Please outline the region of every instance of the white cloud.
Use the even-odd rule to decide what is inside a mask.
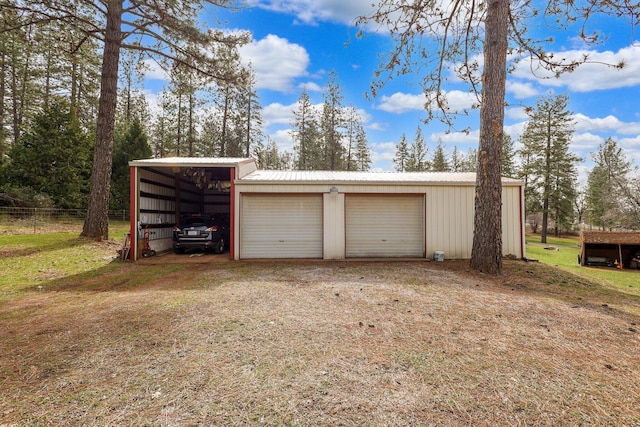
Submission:
[[[505,111],[505,116],[513,120],[528,120],[529,118],[528,113],[527,115],[525,107],[513,107],[511,108],[507,108]]]
[[[592,118],[579,113],[574,115],[576,122],[576,131],[612,132],[625,135],[635,135],[640,134],[640,122],[622,122],[617,117],[610,115],[603,118]]]
[[[381,97],[381,102],[376,109],[392,113],[401,114],[410,111],[421,111],[425,110],[425,104],[428,100],[424,94],[409,94],[400,92],[396,92],[390,96],[385,95]],[[456,90],[446,92],[446,100],[449,112],[460,112],[463,110],[468,110],[478,103],[477,99],[473,93]]]
[[[353,24],[356,17],[367,14],[371,12],[371,0],[290,0],[286,1],[278,0],[254,0],[253,5],[269,10],[281,13],[285,13],[295,15],[298,20],[306,24],[316,24],[320,21],[331,22],[337,22],[347,24]]]
[[[293,112],[297,107],[296,103],[289,105],[283,105],[279,103],[273,103],[268,105],[262,109],[262,117],[265,128],[274,124],[290,124],[294,117]]]
[[[390,96],[382,96],[380,105],[378,107],[380,110],[392,113],[401,114],[410,111],[420,111],[424,110],[426,99],[425,94],[409,94],[398,92]]]
[[[275,35],[270,34],[261,40],[253,42],[240,48],[240,53],[244,61],[251,64],[256,74],[257,89],[268,89],[283,92],[290,92],[294,87],[293,81],[297,78],[308,75],[307,68],[310,62],[309,55],[304,47],[294,43],[290,43],[287,39],[281,38]]]
[[[558,87],[565,87],[574,92],[589,92],[597,90],[620,88],[640,85],[640,49],[630,46],[621,49],[616,52],[610,51],[599,52],[591,50],[571,50],[554,53],[555,58],[562,58],[568,60],[579,60],[587,55],[590,62],[579,66],[574,72],[562,74],[558,79],[550,72],[541,69],[528,58],[521,61],[514,70],[513,75],[522,79],[537,80],[540,85]],[[627,64],[621,70],[603,64],[615,65],[623,61]],[[541,78],[537,78],[532,73],[531,69],[538,70],[534,73]]]
[[[580,152],[585,151],[597,151],[597,147],[604,141],[604,138],[598,135],[588,132],[583,132],[581,133],[576,133],[574,134],[570,145],[572,149]]]
[[[459,146],[457,147],[464,146],[477,145],[479,141],[479,130],[475,130],[468,133],[462,132],[452,132],[448,133],[444,132],[440,132],[434,133],[429,136],[429,141],[436,143],[440,141],[445,145],[452,146]]]
[[[393,167],[392,163],[395,156],[396,148],[396,144],[392,142],[382,142],[378,143],[371,143],[370,145],[372,152],[372,162],[375,164],[379,164],[385,167],[378,170],[383,170],[389,168],[390,171]]]
[[[324,90],[321,86],[314,82],[306,82],[298,85],[299,89],[306,89],[308,93],[309,92],[321,92]]]
[[[532,83],[528,82],[522,82],[514,81],[507,79],[506,86],[507,92],[512,93],[515,99],[522,99],[534,97],[540,95],[540,91],[535,88]]]
[[[144,59],[144,76],[146,80],[154,80],[167,81],[171,79],[168,74],[158,63],[158,62],[152,59]]]
[[[293,153],[294,142],[288,129],[279,130],[269,135],[271,139],[275,141],[278,147],[279,152],[285,152]]]

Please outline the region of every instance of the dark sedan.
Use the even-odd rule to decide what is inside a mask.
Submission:
[[[216,253],[223,253],[228,244],[230,235],[228,218],[223,215],[216,216],[206,215],[194,215],[183,217],[178,225],[173,228],[173,248],[175,253],[184,253],[186,249],[212,250]]]

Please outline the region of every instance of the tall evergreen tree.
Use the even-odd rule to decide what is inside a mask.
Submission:
[[[371,149],[368,144],[366,132],[362,126],[360,126],[356,135],[355,159],[356,171],[368,171],[370,168],[372,162],[371,157]]]
[[[114,143],[114,156],[112,170],[112,176],[110,204],[110,209],[119,210],[125,210],[129,209],[130,195],[130,171],[128,163],[132,160],[149,158],[152,154],[152,150],[148,143],[148,139],[139,119],[134,117],[131,120],[126,132],[118,134]]]
[[[396,147],[396,152],[393,160],[394,166],[396,172],[407,172],[407,164],[409,160],[409,146],[407,142],[406,137],[404,133],[402,133],[401,138]]]
[[[328,87],[324,94],[324,101],[322,110],[321,127],[323,146],[324,160],[323,169],[330,170],[346,170],[346,151],[342,141],[343,137],[342,130],[345,124],[342,101],[343,99],[342,91],[339,85],[336,72],[332,70],[329,75],[328,82]]]
[[[89,135],[83,130],[75,112],[66,100],[51,98],[48,107],[35,117],[33,122],[10,152],[11,162],[8,174],[9,181],[16,185],[30,187],[49,196],[58,208],[86,208],[89,189],[87,184],[91,169],[91,154],[92,146]]]
[[[458,146],[454,146],[451,156],[450,166],[450,170],[454,172],[461,172],[463,171],[464,163],[464,158],[457,147]]]
[[[536,181],[529,179],[529,185],[533,187],[541,197],[542,213],[541,243],[546,243],[549,218],[554,219],[556,235],[561,229],[569,227],[573,218],[573,207],[576,194],[577,164],[581,159],[569,151],[569,147],[574,129],[574,120],[571,112],[567,109],[569,98],[565,95],[543,97],[539,100],[535,108],[529,112],[530,119],[525,128],[522,138],[523,148],[530,156],[527,171]]]
[[[431,161],[431,170],[437,172],[445,172],[450,171],[450,166],[445,154],[443,146],[441,140],[434,151],[433,157]]]
[[[516,178],[518,174],[516,168],[515,159],[516,155],[513,141],[510,135],[506,134],[503,135],[502,158],[502,175],[506,177],[512,178]]]
[[[429,171],[430,164],[427,158],[428,153],[428,149],[423,136],[422,133],[421,127],[418,126],[412,143],[409,148],[409,154],[406,166],[406,171],[411,172]]]
[[[320,169],[322,156],[320,144],[320,134],[317,113],[312,104],[307,92],[304,88],[297,102],[297,109],[293,111],[294,118],[291,124],[291,135],[294,142],[294,150],[296,155],[295,168],[299,170],[307,170]]]
[[[594,166],[588,176],[588,184],[586,192],[586,204],[590,223],[605,229],[618,226],[626,226],[627,220],[626,210],[629,205],[628,196],[632,191],[630,184],[630,174],[633,169],[632,164],[627,159],[622,149],[613,138],[609,138],[600,145],[597,152],[591,155],[594,162]]]

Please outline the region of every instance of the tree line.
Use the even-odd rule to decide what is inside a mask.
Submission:
[[[158,107],[153,113],[143,85],[144,76],[149,70],[149,55],[144,50],[126,49],[120,56],[108,204],[110,209],[127,209],[129,201],[128,161],[141,158],[179,156],[190,157],[255,157],[262,169],[298,169],[369,170],[371,154],[362,120],[354,106],[345,107],[337,73],[331,72],[321,105],[313,105],[307,92],[303,90],[293,113],[291,136],[295,143],[293,152],[281,152],[275,142],[264,137],[261,106],[256,90],[256,76],[250,66],[242,63],[238,49],[249,38],[245,36],[209,45],[209,54],[217,57],[217,75],[227,75],[225,79],[217,80],[173,57],[155,57],[156,65],[166,72],[168,80],[157,95]],[[62,21],[39,19],[36,12],[3,7],[0,12],[0,157],[1,192],[6,202],[65,208],[86,208],[89,203],[91,174],[93,169],[98,111],[101,52],[100,45],[73,26],[65,26]],[[219,33],[215,39],[225,40]]]

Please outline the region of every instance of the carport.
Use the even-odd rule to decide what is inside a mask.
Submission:
[[[130,162],[130,237],[129,259],[136,260],[140,257],[145,237],[149,238],[149,247],[158,252],[169,250],[172,245],[172,229],[182,215],[195,214],[214,214],[229,215],[232,237],[234,228],[234,205],[233,198],[234,180],[257,169],[255,160],[242,158],[162,158],[158,159],[135,160]],[[230,243],[233,254],[233,237]]]
[[[640,232],[615,232],[593,231],[583,231],[581,234],[581,246],[579,260],[580,265],[585,266],[614,266],[619,265],[625,268],[640,268],[639,263],[633,261],[636,254],[640,254]]]

